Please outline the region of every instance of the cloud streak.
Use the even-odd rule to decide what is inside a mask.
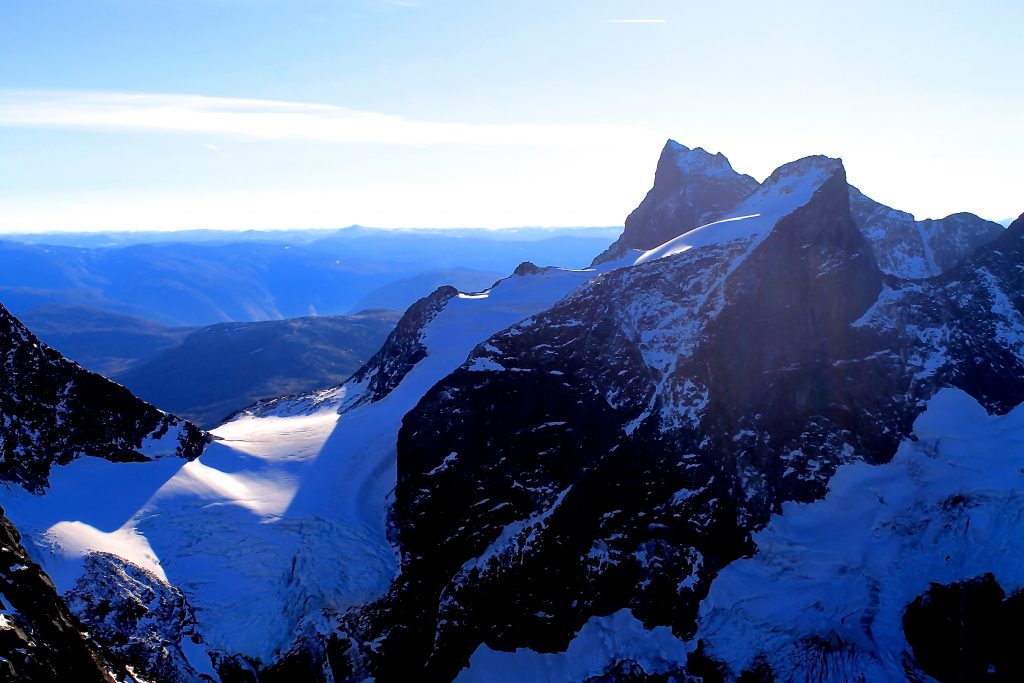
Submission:
[[[614,24],[666,24],[668,19],[658,18],[630,18],[628,19],[614,19],[604,20],[603,23]]]
[[[190,95],[83,91],[50,91],[0,90],[0,126],[69,128],[120,131],[142,131],[231,136],[270,141],[302,141],[339,144],[375,144],[426,147],[440,145],[514,145],[570,147],[597,144],[635,144],[650,141],[650,133],[638,127],[595,124],[516,124],[419,121],[389,114],[353,110],[333,105],[253,99],[226,98]]]

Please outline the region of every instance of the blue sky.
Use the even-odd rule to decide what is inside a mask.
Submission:
[[[1017,0],[860,2],[700,2],[653,0],[546,0],[0,0],[0,230],[338,227],[354,223],[382,226],[618,225],[650,186],[657,155],[666,138],[725,153],[737,169],[761,179],[785,161],[816,152],[844,158],[851,182],[880,201],[928,218],[966,209],[997,220],[1024,212],[1023,127],[1024,4]]]

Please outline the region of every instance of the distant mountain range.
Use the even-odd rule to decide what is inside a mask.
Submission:
[[[225,323],[199,328],[167,327],[151,321],[86,307],[53,305],[32,309],[20,317],[41,339],[86,368],[116,380],[147,401],[208,428],[217,425],[230,413],[243,408],[256,400],[309,391],[341,382],[351,375],[377,351],[401,315],[397,311],[370,310],[351,316],[328,316],[248,323]]]
[[[109,248],[143,244],[187,243],[198,244],[253,242],[292,244],[307,244],[331,237],[341,236],[345,239],[372,236],[400,239],[406,237],[439,239],[468,238],[498,241],[523,242],[540,241],[562,236],[603,239],[612,242],[621,232],[621,227],[523,227],[501,228],[377,228],[354,225],[339,229],[330,228],[274,230],[213,230],[201,229],[174,231],[84,232],[60,232],[6,233],[5,238],[22,243],[87,248]]]
[[[138,236],[110,236],[108,241],[96,236],[34,236],[89,246],[68,246],[0,240],[0,298],[16,316],[43,305],[74,305],[101,309],[175,326],[197,326],[230,321],[258,321],[356,312],[364,300],[377,298],[402,307],[429,293],[438,271],[446,272],[456,286],[474,289],[497,273],[507,273],[525,259],[581,267],[611,240],[606,229],[492,231],[390,231],[353,228],[339,231],[258,234],[252,239],[230,233],[147,236],[163,242],[144,241]],[[382,296],[374,293],[380,288],[391,285]]]
[[[49,304],[23,311],[17,317],[41,339],[64,355],[94,372],[111,377],[163,351],[179,344],[198,328],[190,327],[173,327],[145,319],[82,305]]]
[[[342,382],[350,376],[378,350],[401,316],[397,311],[375,310],[349,316],[328,316],[248,323],[223,323],[203,328],[192,333],[181,343],[113,377],[143,399],[210,429],[223,422],[228,415],[258,400],[311,391]]]

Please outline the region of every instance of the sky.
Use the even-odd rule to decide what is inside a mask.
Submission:
[[[384,227],[618,226],[649,190],[660,150],[667,138],[727,155],[736,169],[761,180],[782,163],[813,153],[843,158],[850,182],[879,201],[926,218],[967,210],[998,221],[1024,212],[1024,42],[1024,2],[1013,0],[759,1],[603,0],[0,0],[0,231],[331,228],[355,224]]]

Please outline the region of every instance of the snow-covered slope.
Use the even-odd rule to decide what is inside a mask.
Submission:
[[[899,681],[915,670],[914,656],[902,623],[908,605],[935,584],[949,584],[993,574],[1006,592],[1024,590],[1024,476],[1024,405],[1004,415],[990,415],[964,391],[946,388],[937,393],[914,424],[913,439],[902,442],[896,455],[887,465],[849,464],[837,470],[823,499],[809,504],[787,503],[755,537],[756,554],[723,569],[702,605],[697,639],[703,639],[708,653],[726,664],[735,675],[761,661],[769,663],[778,680],[805,680],[812,666],[818,681]],[[958,680],[956,671],[929,671],[940,680]],[[992,671],[994,680],[1011,680],[1006,671]]]
[[[255,406],[212,432],[216,440],[194,462],[169,461],[116,464],[89,458],[53,469],[45,496],[12,490],[0,494],[10,513],[32,540],[31,550],[54,576],[61,591],[75,591],[77,605],[88,604],[82,572],[100,586],[97,553],[124,558],[151,580],[165,581],[183,593],[203,646],[189,648],[176,615],[182,661],[199,672],[211,669],[205,648],[220,658],[241,655],[255,664],[268,664],[300,634],[322,630],[329,616],[384,594],[398,569],[386,532],[387,499],[395,483],[395,446],[401,421],[430,386],[461,364],[477,343],[524,318],[546,308],[599,271],[524,267],[486,292],[465,294],[446,287],[411,310],[379,354],[347,384],[330,390]],[[157,632],[173,632],[175,627],[152,617]],[[125,571],[107,563],[118,577]]]
[[[474,653],[467,668],[462,670],[455,679],[456,683],[578,683],[603,674],[620,661],[627,660],[636,664],[647,674],[657,674],[678,669],[680,662],[685,661],[689,648],[666,627],[647,628],[626,609],[605,617],[593,617],[582,627],[563,652],[544,653],[522,648],[511,653],[494,651],[484,645]]]

